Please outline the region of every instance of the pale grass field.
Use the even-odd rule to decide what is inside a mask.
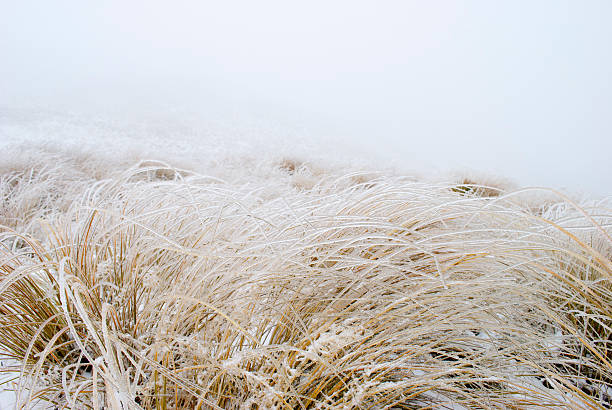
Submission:
[[[0,287],[0,354],[14,364],[3,369],[20,407],[135,409],[272,409],[561,408],[594,409],[612,406],[612,212],[608,202],[575,201],[557,192],[478,186],[479,181],[430,182],[385,172],[315,165],[284,158],[239,158],[206,169],[131,157],[98,157],[91,153],[20,147],[6,154],[0,165],[1,214]]]

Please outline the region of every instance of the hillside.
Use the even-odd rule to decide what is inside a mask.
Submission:
[[[34,146],[18,146],[8,149],[0,162],[1,227],[0,276],[0,352],[13,365],[3,369],[14,380],[3,387],[17,390],[17,402],[28,405],[47,403],[70,408],[234,408],[239,409],[298,408],[610,408],[612,404],[612,211],[608,202],[576,200],[554,190],[520,189],[463,178],[434,182],[393,172],[304,161],[287,157],[236,156],[181,163],[176,158],[153,158]]]

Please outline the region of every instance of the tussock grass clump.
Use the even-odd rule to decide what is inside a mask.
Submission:
[[[17,217],[18,223],[5,223],[0,256],[0,350],[19,364],[6,370],[17,375],[18,405],[28,406],[39,401],[74,408],[234,408],[238,409],[297,408],[609,408],[612,389],[612,268],[609,229],[612,213],[602,205],[581,208],[563,199],[540,215],[530,212],[513,194],[495,190],[495,195],[474,195],[453,185],[421,183],[399,177],[313,174],[308,187],[280,174],[264,183],[227,182],[153,161],[99,179],[82,176],[80,188],[71,191],[67,207],[38,205]],[[281,171],[298,172],[298,166],[282,164]],[[14,191],[3,191],[5,201],[14,200]],[[5,185],[15,175],[8,173],[0,178]]]

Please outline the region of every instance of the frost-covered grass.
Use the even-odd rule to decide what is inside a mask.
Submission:
[[[15,150],[0,163],[1,220],[0,281],[0,355],[16,361],[17,365],[3,369],[18,382],[17,401],[24,406],[41,400],[70,408],[240,408],[244,409],[293,408],[606,408],[612,401],[612,212],[606,203],[577,202],[552,193],[546,201],[532,200],[532,191],[509,192],[499,188],[479,186],[472,181],[424,182],[396,175],[308,166],[294,160],[257,158],[194,171],[159,162],[96,157],[92,154],[32,149]]]

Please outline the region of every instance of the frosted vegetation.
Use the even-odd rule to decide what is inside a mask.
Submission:
[[[0,285],[0,355],[5,357],[4,388],[15,388],[18,406],[49,405],[72,408],[238,409],[521,408],[610,408],[612,397],[612,211],[607,203],[574,201],[558,193],[480,186],[475,180],[451,180],[441,183],[383,173],[305,163],[289,158],[245,158],[201,164],[168,163],[133,157],[112,158],[76,150],[19,147],[4,152],[0,165],[1,214]]]

